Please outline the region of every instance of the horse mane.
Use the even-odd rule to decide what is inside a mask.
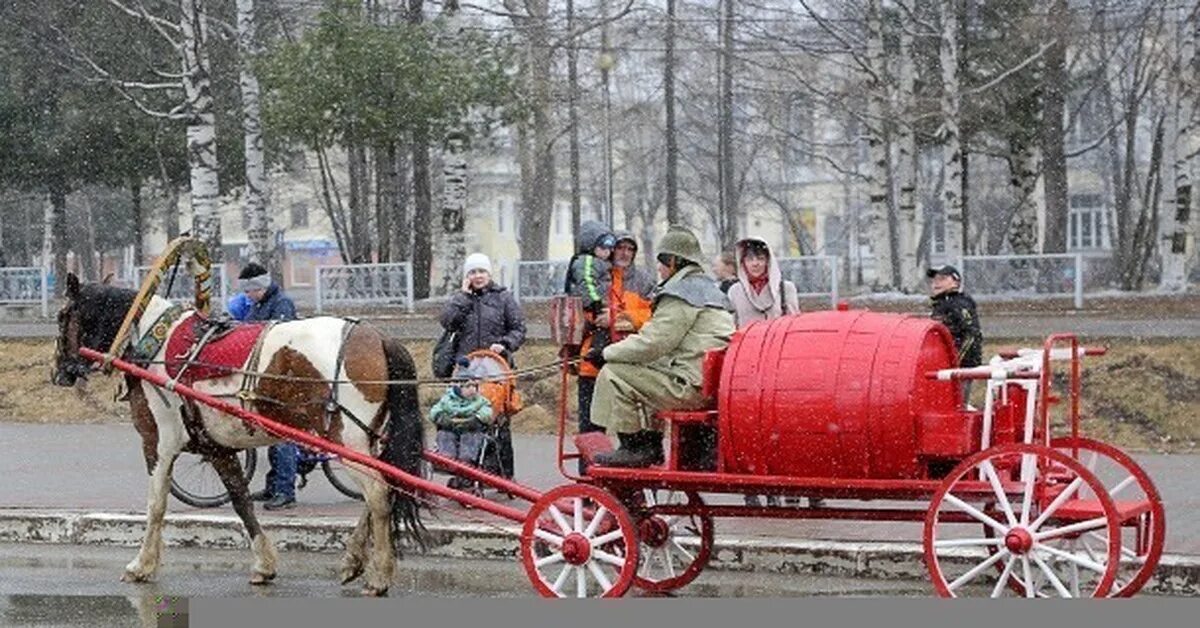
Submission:
[[[75,302],[82,330],[89,346],[97,350],[106,350],[112,343],[126,315],[136,299],[137,291],[99,283],[88,283],[80,286],[79,294]]]

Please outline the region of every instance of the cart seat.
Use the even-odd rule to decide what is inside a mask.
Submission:
[[[1071,499],[1063,503],[1054,513],[1054,518],[1067,521],[1086,521],[1105,516],[1103,508],[1098,499]],[[1131,523],[1138,517],[1151,511],[1151,503],[1147,500],[1116,500],[1117,518],[1120,523],[1125,524]]]

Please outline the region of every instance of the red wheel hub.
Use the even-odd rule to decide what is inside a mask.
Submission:
[[[670,537],[670,532],[668,524],[660,518],[651,516],[643,520],[639,524],[639,536],[642,542],[647,546],[656,548],[664,545]]]
[[[1006,534],[1004,541],[1005,545],[1013,554],[1022,555],[1026,553],[1032,548],[1033,542],[1033,538],[1031,534],[1023,528],[1014,528]]]
[[[588,539],[581,534],[577,533],[572,533],[564,538],[562,548],[562,553],[566,562],[572,565],[582,565],[588,562],[590,558],[591,548],[591,544]]]

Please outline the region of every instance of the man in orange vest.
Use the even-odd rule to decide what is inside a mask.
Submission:
[[[609,330],[610,343],[614,343],[635,332],[652,316],[650,295],[655,285],[652,276],[636,266],[638,244],[633,235],[628,233],[619,233],[612,253],[611,276],[608,298],[609,308],[596,318],[596,324]],[[590,407],[599,367],[586,360],[579,363],[578,387],[579,433],[606,430],[590,421]],[[583,339],[580,355],[587,355],[591,347],[592,339],[590,335]],[[580,473],[584,473],[587,465],[580,459]]]

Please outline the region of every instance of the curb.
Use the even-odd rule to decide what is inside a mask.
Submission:
[[[882,580],[928,580],[921,544],[911,543],[833,541],[718,537],[708,569],[781,574],[812,574]],[[140,544],[145,524],[144,515],[122,513],[41,511],[0,511],[0,542],[77,544],[134,547]],[[483,560],[519,561],[519,527],[432,523],[428,524],[428,556]],[[263,518],[259,520],[281,551],[341,552],[357,520],[349,518]],[[193,514],[168,514],[163,534],[166,546],[211,549],[244,549],[249,546],[239,519],[233,516]],[[1148,594],[1176,596],[1200,596],[1200,556],[1164,555],[1155,575],[1142,590]],[[964,551],[962,560],[972,560],[972,556]]]

